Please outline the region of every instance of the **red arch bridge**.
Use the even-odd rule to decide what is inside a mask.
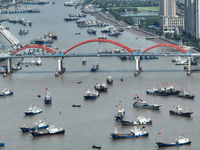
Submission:
[[[17,50],[10,55],[0,55],[0,58],[5,57],[3,58],[7,58],[8,69],[7,71],[9,75],[11,72],[11,59],[14,58],[21,58],[44,57],[42,58],[49,57],[58,57],[58,74],[64,72],[65,68],[62,66],[64,57],[102,57],[121,56],[132,56],[135,58],[136,64],[135,73],[133,74],[138,75],[142,70],[142,69],[140,65],[140,57],[143,56],[185,56],[189,58],[188,73],[189,75],[191,72],[191,57],[194,56],[200,56],[200,53],[190,53],[183,49],[175,45],[169,44],[158,44],[150,47],[142,51],[137,51],[130,48],[118,42],[112,40],[106,39],[90,39],[92,40],[87,40],[82,42],[75,45],[63,52],[57,52],[52,49],[39,45],[29,45]],[[126,53],[109,53],[111,54],[105,53],[100,53],[102,54],[96,53],[68,53],[77,47],[88,43],[92,43],[94,42],[101,42],[113,44],[122,48],[126,50],[128,52]],[[173,48],[181,52],[182,53],[150,53],[147,51],[159,47],[168,47]],[[47,51],[47,54],[21,54],[17,52],[19,52],[26,49],[30,49],[28,48],[38,48]]]

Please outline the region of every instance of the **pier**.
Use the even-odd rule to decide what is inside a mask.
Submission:
[[[7,30],[5,29],[6,28],[1,25],[0,28],[0,33],[12,44],[10,45],[15,45],[20,44],[20,41],[15,37]]]

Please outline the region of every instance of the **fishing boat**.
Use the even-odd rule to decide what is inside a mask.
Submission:
[[[108,87],[104,81],[103,82],[101,85],[98,81],[94,87],[96,91],[97,90],[98,92],[107,91],[108,89]]]
[[[13,92],[7,88],[4,88],[4,90],[2,90],[2,94],[0,94],[0,96],[4,96],[13,95]]]
[[[96,99],[99,95],[98,91],[95,90],[95,89],[92,91],[91,92],[88,88],[88,90],[84,96],[85,99]]]
[[[82,63],[84,65],[85,65],[87,61],[85,60],[87,59],[83,58]]]
[[[51,97],[50,92],[46,92],[45,98],[44,99],[44,103],[47,104],[51,104],[52,100],[52,95]]]
[[[111,134],[112,138],[114,139],[129,138],[133,138],[145,136],[147,136],[150,134],[145,130],[145,126],[140,127],[142,128],[136,128],[138,127],[134,126],[134,129],[131,129],[131,133],[127,134],[125,134],[117,133],[117,128],[115,127],[114,133]]]
[[[30,33],[29,32],[29,30],[27,29],[20,29],[19,33],[18,34],[22,35]]]
[[[30,131],[30,132],[34,137],[37,136],[49,135],[60,134],[64,134],[65,132],[65,130],[63,128],[59,127],[52,126],[50,125],[46,130],[48,131],[44,132],[37,132],[37,130],[33,131]]]
[[[57,36],[56,32],[47,32],[49,33],[44,33],[44,37],[46,38],[47,37],[54,39],[57,39],[58,38],[58,34]]]
[[[50,126],[44,121],[40,120],[39,119],[37,123],[35,123],[35,126],[31,128],[25,126],[25,122],[22,128],[21,126],[20,128],[22,131],[23,132],[35,131],[37,129],[42,129],[47,128]]]
[[[25,115],[33,115],[37,114],[42,113],[42,109],[35,108],[37,107],[33,105],[31,105],[28,110],[24,111]]]
[[[139,115],[141,116],[137,117],[138,121],[134,122],[127,121],[121,120],[121,124],[124,125],[128,126],[141,125],[151,125],[152,124],[152,120],[149,118],[143,117],[145,116]]]
[[[180,97],[191,99],[194,99],[195,95],[190,93],[191,92],[182,91],[177,95]]]
[[[81,105],[77,105],[73,104],[72,107],[81,107]]]
[[[39,57],[36,62],[36,65],[40,66],[41,64],[42,66],[42,61]]]
[[[95,63],[91,69],[91,72],[94,72],[98,70],[99,66],[99,65],[96,61],[96,65]]]
[[[107,84],[113,84],[113,80],[110,74],[108,74],[107,80]]]
[[[115,114],[116,121],[117,120],[122,120],[125,115],[125,111],[123,107],[119,107],[118,110],[117,114]]]
[[[133,107],[147,108],[148,109],[159,110],[162,105],[163,104],[156,104],[158,103],[152,104],[149,105],[149,103],[148,105],[146,101],[143,101],[143,99],[140,99],[139,96],[133,98],[137,100],[133,103]]]
[[[4,146],[5,144],[6,143],[0,142],[0,146]]]
[[[191,140],[190,142],[188,138],[184,138],[183,135],[181,136],[177,136],[179,137],[175,139],[177,140],[173,143],[170,143],[158,142],[156,140],[156,144],[159,146],[157,147],[162,147],[173,146],[184,145],[191,144]]]
[[[89,28],[91,29],[87,29],[87,33],[92,34],[96,34],[96,30],[93,28]]]
[[[178,115],[182,116],[189,117],[194,113],[192,110],[188,111],[188,107],[186,112],[182,112],[183,109],[179,107],[179,105],[175,107],[174,106],[173,110],[170,110],[169,113],[174,115]]]

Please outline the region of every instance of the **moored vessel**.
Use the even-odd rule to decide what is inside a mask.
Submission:
[[[113,80],[110,74],[108,74],[107,80],[107,84],[113,84]]]
[[[147,136],[150,134],[145,130],[145,126],[143,126],[140,128],[136,128],[136,126],[134,126],[134,129],[131,129],[131,133],[127,134],[125,134],[117,133],[117,130],[115,126],[114,134],[113,132],[111,135],[113,139],[130,138],[133,138],[138,137]]]
[[[85,58],[84,59],[83,57],[82,63],[84,66],[87,62]]]
[[[89,88],[87,92],[86,90],[86,94],[84,96],[85,99],[96,99],[99,95],[98,91],[95,90],[95,89],[92,91],[90,91]]]
[[[191,92],[182,91],[177,95],[180,97],[191,99],[194,99],[195,95],[190,93]]]
[[[21,126],[20,128],[22,131],[23,132],[35,131],[37,129],[42,129],[47,128],[50,126],[44,121],[40,120],[39,119],[37,123],[35,123],[35,126],[30,128],[25,126],[25,122],[22,128]]]
[[[129,126],[140,125],[151,125],[152,124],[152,120],[149,118],[143,117],[145,116],[139,115],[141,116],[137,117],[138,121],[134,122],[126,121],[122,120],[121,123],[123,125]]]
[[[62,128],[60,127],[51,126],[50,124],[49,128],[45,129],[48,131],[44,132],[37,132],[37,130],[35,131],[30,131],[30,132],[34,137],[37,136],[49,135],[60,134],[64,134],[65,132],[66,131]]]
[[[34,115],[40,113],[42,113],[42,109],[35,108],[37,107],[33,105],[31,105],[28,110],[24,111],[25,115]]]
[[[103,82],[101,85],[98,81],[94,87],[96,91],[97,90],[98,92],[107,91],[108,89],[108,87],[104,81]]]
[[[2,90],[2,94],[0,94],[0,96],[4,96],[13,95],[13,92],[7,88],[4,88],[4,90]]]
[[[44,103],[47,104],[51,104],[52,102],[52,95],[51,97],[50,92],[46,92],[45,98],[44,99]]]
[[[0,146],[5,146],[5,143],[1,142],[0,141]]]
[[[188,138],[184,138],[183,135],[181,136],[177,136],[179,137],[175,139],[177,140],[173,143],[170,143],[158,142],[156,140],[156,144],[160,147],[174,146],[183,145],[191,144],[191,140],[190,142]]]
[[[125,115],[125,111],[123,107],[120,106],[118,109],[118,111],[116,115],[115,113],[115,117],[117,121],[120,120],[122,120]]]
[[[139,96],[133,98],[137,100],[133,103],[134,108],[135,107],[146,108],[148,109],[159,110],[162,105],[163,104],[156,104],[158,103],[152,104],[149,105],[149,103],[148,105],[146,101],[143,101],[143,99],[140,99]]]
[[[91,69],[91,72],[94,72],[98,70],[99,66],[99,65],[96,61],[96,65],[95,63]]]
[[[186,112],[182,112],[183,109],[179,107],[179,105],[175,107],[173,108],[175,109],[170,110],[169,113],[174,115],[178,115],[182,116],[189,117],[194,113],[192,110],[188,111],[188,107]]]

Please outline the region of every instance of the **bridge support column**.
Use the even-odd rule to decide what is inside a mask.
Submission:
[[[56,72],[55,76],[59,76],[59,74],[61,74],[65,72],[66,70],[66,69],[63,65],[63,61],[64,57],[58,57],[58,70]]]
[[[9,58],[7,60],[7,72],[8,76],[10,74],[12,74],[11,65],[11,60],[13,59]]]
[[[188,64],[187,75],[191,75],[191,57],[188,57]]]
[[[138,75],[140,72],[140,56],[136,56],[134,57],[136,62],[136,66],[134,74],[134,76],[138,76]]]

